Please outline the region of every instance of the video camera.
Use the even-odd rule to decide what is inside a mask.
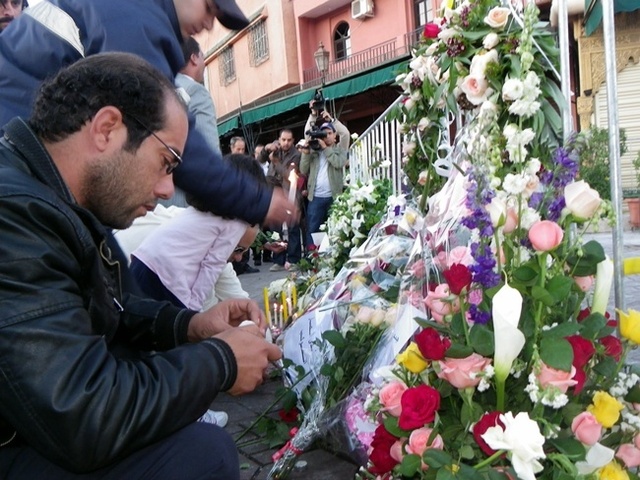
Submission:
[[[318,140],[327,138],[327,132],[321,129],[316,125],[312,125],[311,129],[305,132],[305,136],[306,135],[310,137],[308,144],[310,149],[318,151],[322,148]]]
[[[316,113],[316,115],[320,115],[320,114],[326,107],[326,101],[323,95],[322,90],[318,89],[314,95],[313,99],[312,108]]]

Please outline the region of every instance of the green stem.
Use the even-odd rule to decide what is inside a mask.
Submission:
[[[425,213],[426,205],[426,201],[428,197],[428,194],[431,181],[431,173],[432,172],[428,171],[427,180],[426,178],[425,184],[423,187],[422,195],[421,196],[419,208],[420,208],[420,212]]]
[[[497,396],[496,409],[497,411],[504,412],[505,398],[505,389],[506,379],[496,377],[496,392]]]
[[[471,343],[469,333],[469,327],[466,318],[465,302],[461,299],[460,302],[460,311],[462,318],[461,317],[461,322],[463,326],[466,342],[467,346],[471,346]]]
[[[505,452],[505,450],[498,450],[492,455],[481,462],[477,464],[472,468],[476,469],[480,469],[484,467],[485,466],[490,465],[493,463],[502,456]]]
[[[537,301],[537,306],[534,319],[536,328],[535,327],[534,341],[536,345],[541,328],[543,304],[541,300]],[[540,272],[539,287],[544,288],[546,280],[546,273],[547,271],[546,260],[548,253],[544,252],[539,255],[538,260],[539,260]]]
[[[261,419],[265,417],[278,402],[287,395],[290,390],[298,384],[312,372],[308,371],[302,376],[293,383],[289,389],[285,389],[251,424],[251,425],[244,430],[235,440],[236,443],[241,439],[254,428]]]

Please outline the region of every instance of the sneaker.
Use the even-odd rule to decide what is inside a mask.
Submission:
[[[256,268],[252,267],[248,264],[245,267],[243,274],[244,273],[258,273],[260,270]]]
[[[198,422],[202,422],[211,424],[216,425],[220,427],[225,427],[228,422],[228,414],[223,411],[219,411],[207,410],[204,415],[197,420]]]
[[[284,266],[276,263],[275,263],[270,267],[269,271],[272,272],[276,272],[285,271]]]

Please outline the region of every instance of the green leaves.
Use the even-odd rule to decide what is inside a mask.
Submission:
[[[562,338],[552,337],[546,337],[541,340],[540,347],[540,355],[543,362],[550,367],[559,370],[570,372],[573,359],[573,350],[570,343],[566,340]]]
[[[597,265],[606,258],[603,247],[597,242],[592,240],[584,244],[579,252],[569,255],[566,263],[570,266],[572,275],[577,276],[584,276],[595,275],[597,269]]]

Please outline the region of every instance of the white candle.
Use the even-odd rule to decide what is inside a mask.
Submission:
[[[298,177],[295,171],[295,167],[291,169],[291,170],[288,177],[289,185],[289,200],[290,202],[295,204],[297,187],[297,181]]]

